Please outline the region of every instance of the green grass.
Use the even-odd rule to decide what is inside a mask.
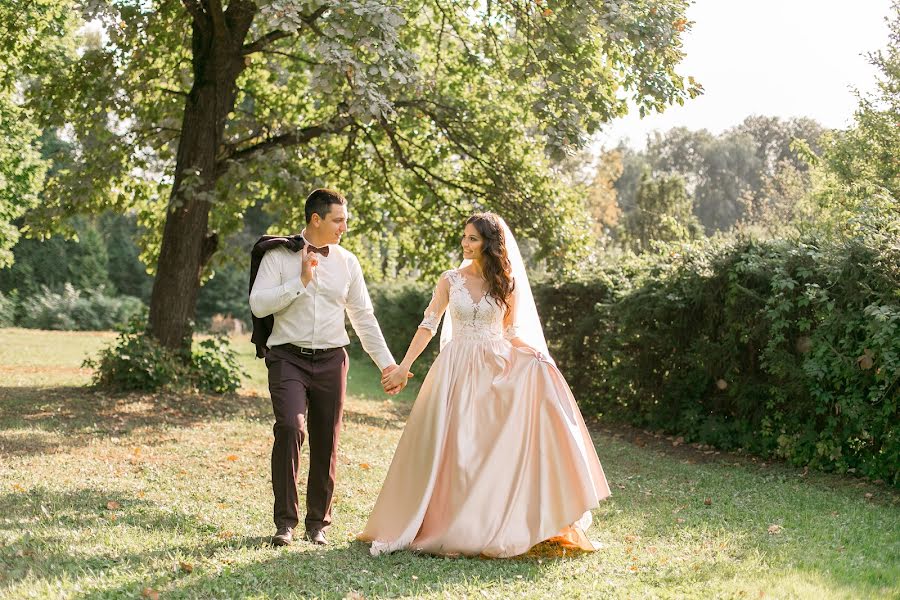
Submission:
[[[244,337],[238,344],[250,376],[240,394],[223,397],[196,395],[109,395],[81,387],[91,375],[78,367],[82,359],[113,338],[108,334],[0,330],[0,597],[136,598],[158,592],[160,598],[378,597],[491,598],[524,597],[595,598],[599,597],[844,598],[900,597],[900,503],[894,490],[859,480],[812,473],[732,455],[677,446],[651,434],[598,427],[594,439],[615,495],[597,510],[590,535],[604,546],[593,555],[535,556],[508,560],[446,559],[403,553],[375,558],[352,536],[362,529],[398,441],[414,390],[389,400],[379,389],[377,371],[366,357],[353,357],[330,546],[323,550],[303,542],[281,550],[266,545],[272,532],[269,464],[271,413],[262,361],[252,360],[252,347]],[[418,381],[428,365],[417,365]]]

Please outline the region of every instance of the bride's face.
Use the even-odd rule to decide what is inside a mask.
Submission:
[[[474,225],[470,223],[465,226],[464,234],[461,243],[463,251],[463,259],[479,260],[482,252],[483,240]]]

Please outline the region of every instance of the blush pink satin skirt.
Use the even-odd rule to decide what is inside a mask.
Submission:
[[[556,367],[512,346],[507,341],[454,338],[438,356],[425,379],[408,420],[381,491],[360,540],[371,542],[372,555],[404,549],[442,555],[517,556],[544,541],[585,550],[595,549],[583,531],[590,525],[590,510],[610,494],[606,478],[581,415],[569,387]]]

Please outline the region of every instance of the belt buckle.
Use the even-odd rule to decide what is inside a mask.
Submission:
[[[315,354],[315,352],[313,349],[309,349],[301,347],[300,348],[300,353],[303,355],[309,355],[311,356]]]

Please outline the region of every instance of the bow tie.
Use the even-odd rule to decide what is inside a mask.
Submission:
[[[323,256],[323,257],[327,257],[329,253],[329,246],[317,247],[312,245],[307,242],[306,247],[307,245],[307,251],[310,252],[317,253]]]

